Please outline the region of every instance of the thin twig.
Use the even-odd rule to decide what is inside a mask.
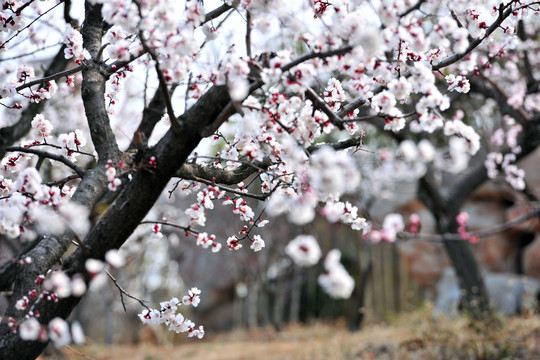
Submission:
[[[264,200],[269,197],[272,193],[264,194],[259,194],[245,193],[239,190],[237,190],[227,187],[219,185],[218,185],[220,190],[221,190],[235,194],[241,196],[255,199],[260,200]],[[213,182],[202,178],[195,178],[194,181],[200,182],[207,185],[217,185]]]
[[[61,179],[56,181],[45,183],[44,184],[50,187],[53,186],[58,186],[60,187],[64,185],[68,182],[76,179],[80,179],[80,176],[76,174],[74,174]]]
[[[95,360],[95,359],[88,356],[78,351],[72,347],[68,345],[65,345],[66,348],[74,352],[80,356],[88,360]]]
[[[55,43],[57,44],[52,44],[44,46],[32,51],[25,53],[9,57],[4,58],[0,58],[0,62],[17,59],[24,57],[33,55],[41,51],[43,51],[56,46],[61,45],[61,43]]]
[[[535,205],[529,212],[506,222],[488,229],[475,231],[466,233],[470,238],[474,237],[481,238],[488,237],[507,230],[526,221],[540,213],[540,205]],[[433,241],[437,242],[449,240],[452,241],[464,241],[464,240],[461,234],[454,233],[436,234],[426,234],[412,233],[403,231],[398,233],[397,236],[400,240],[414,240]]]
[[[8,43],[22,32],[31,26],[38,20],[60,5],[63,2],[59,2],[44,12],[42,13],[28,24],[26,26],[19,30],[12,36],[7,40],[1,44],[0,45],[0,50],[4,48],[7,43]],[[23,5],[24,6],[27,4]]]
[[[123,296],[124,295],[138,302],[141,306],[145,307],[148,311],[150,311],[149,307],[145,304],[146,300],[142,300],[130,294],[126,291],[119,285],[117,281],[108,270],[105,269],[105,272],[113,282],[118,289],[119,289],[121,300],[121,302],[123,306],[124,311],[127,312],[127,309],[124,301]]]
[[[190,228],[191,227],[186,227],[172,223],[165,221],[158,221],[160,220],[152,221],[146,220],[140,222],[139,225],[146,224],[157,224],[169,226],[183,230],[187,233],[191,233],[195,235],[199,235],[199,232]]]

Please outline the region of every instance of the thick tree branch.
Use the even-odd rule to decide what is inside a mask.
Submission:
[[[107,116],[104,97],[106,74],[106,67],[96,61],[90,61],[83,72],[82,96],[93,141],[100,157],[97,167],[87,172],[73,195],[72,200],[91,209],[95,203],[107,190],[107,181],[104,164],[108,158],[116,159],[120,154]],[[57,264],[68,248],[74,236],[69,231],[61,236],[46,236],[31,250],[24,255],[36,260],[30,264],[18,265],[15,285],[6,316],[12,316],[17,319],[25,314],[15,309],[15,302],[29,291],[35,287],[34,281],[37,275],[45,274],[53,265]],[[43,350],[47,343],[22,341],[17,333],[12,333],[7,323],[1,323],[0,328],[0,358],[6,358],[11,354],[17,354],[22,359],[33,359]],[[99,52],[104,25],[101,16],[101,6],[93,6],[86,3],[86,16],[82,33],[85,46],[94,58]],[[46,325],[54,316],[67,317],[79,299],[75,298],[68,298],[56,303],[42,301],[35,307],[41,314],[40,321]],[[99,232],[99,227],[93,231]],[[106,236],[104,232],[99,236]],[[80,267],[79,272],[84,269]]]
[[[366,100],[363,99],[359,97],[353,100],[346,105],[339,111],[338,110],[337,117],[342,118],[350,114],[355,110],[360,107],[366,104]],[[375,90],[374,93],[378,93]]]
[[[475,78],[470,79],[471,91],[479,93],[485,97],[490,98],[496,101],[502,113],[508,115],[512,117],[522,125],[525,125],[529,120],[526,115],[520,109],[516,109],[507,102],[508,98],[498,86],[492,81],[489,78],[482,76],[482,80],[491,85],[490,87],[487,86],[482,82]]]
[[[135,133],[139,132],[140,136],[144,136],[147,140],[151,135],[155,126],[161,119],[165,113],[164,109],[166,108],[165,98],[160,87],[155,92],[153,98],[143,112],[142,119]],[[133,149],[137,147],[135,136],[129,145],[128,150]]]
[[[251,48],[251,23],[252,19],[251,12],[247,10],[246,19],[246,31],[245,40],[247,55],[248,59],[251,59],[252,55]]]
[[[83,71],[83,79],[81,87],[81,93],[88,123],[93,143],[101,163],[103,163],[109,159],[116,160],[120,154],[114,133],[111,128],[105,101],[106,81],[108,77],[106,66],[97,58],[101,48],[101,40],[104,33],[104,22],[101,16],[101,9],[102,5],[91,5],[87,1],[85,10],[86,16],[82,30],[83,42],[84,46],[92,56],[92,60],[86,62],[87,65]]]

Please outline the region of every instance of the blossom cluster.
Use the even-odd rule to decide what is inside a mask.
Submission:
[[[291,257],[295,264],[302,267],[306,267],[315,265],[320,259],[322,255],[321,250],[317,241],[314,236],[310,235],[299,235],[291,240],[288,244],[285,249],[285,253],[290,257]]]
[[[15,182],[1,175],[0,189],[6,198],[0,204],[0,234],[4,234],[11,238],[16,238],[25,233],[28,226],[33,225],[56,234],[63,232],[67,226],[79,234],[85,234],[89,229],[88,210],[84,207],[68,200],[72,193],[72,189],[64,185],[62,189],[57,186],[48,186],[42,183],[41,177],[35,168],[29,167],[20,171]],[[12,172],[14,167],[11,167]]]
[[[139,317],[142,323],[154,325],[159,324],[163,324],[167,326],[169,331],[174,331],[177,333],[188,333],[188,337],[196,337],[200,339],[205,335],[203,326],[196,327],[196,325],[190,320],[185,318],[181,313],[177,313],[178,307],[182,305],[190,305],[197,307],[200,301],[200,290],[196,288],[192,288],[188,291],[188,295],[184,296],[181,301],[177,298],[173,297],[171,300],[159,303],[161,307],[159,310],[155,309],[147,309],[143,310]]]
[[[396,240],[397,234],[405,229],[404,221],[402,215],[397,213],[390,213],[385,216],[381,229],[374,229],[369,233],[369,237],[372,243],[377,243],[381,241],[386,242],[393,242]]]
[[[32,316],[26,318],[19,324],[18,329],[19,335],[23,341],[40,341],[44,342],[50,340],[56,348],[61,348],[72,343],[79,345],[83,345],[86,340],[81,326],[78,322],[74,322],[70,325],[63,319],[58,317],[54,318],[45,326],[40,323],[37,317]]]
[[[495,179],[499,175],[501,168],[504,173],[505,179],[515,190],[524,190],[526,185],[525,182],[525,171],[516,165],[517,155],[521,153],[522,149],[518,144],[518,136],[522,131],[522,126],[509,116],[504,116],[504,122],[506,129],[500,128],[493,133],[491,140],[492,145],[496,148],[501,149],[506,148],[511,150],[505,154],[501,152],[490,152],[487,156],[484,164],[487,170],[488,178]]]
[[[465,212],[460,212],[456,217],[456,221],[458,225],[458,234],[460,235],[463,240],[467,240],[472,243],[477,243],[479,239],[478,236],[471,236],[468,232],[467,227],[469,220],[469,214]]]
[[[206,249],[207,248],[211,248],[212,252],[216,253],[220,251],[222,247],[221,243],[215,241],[216,237],[214,234],[209,235],[205,232],[196,235],[196,244]]]
[[[63,319],[57,317],[51,320],[48,324],[44,325],[40,323],[40,313],[33,308],[37,303],[45,301],[56,302],[60,299],[72,296],[80,297],[86,292],[87,286],[85,281],[82,275],[76,275],[71,278],[62,271],[52,271],[46,275],[38,275],[35,281],[36,287],[29,291],[27,295],[17,300],[15,308],[26,313],[20,322],[10,317],[9,325],[13,332],[17,332],[22,340],[29,341],[51,341],[58,349],[73,342],[78,345],[82,345],[85,341],[85,337],[79,322],[74,322],[71,326]]]
[[[80,153],[81,149],[86,145],[86,139],[84,135],[81,130],[77,129],[76,130],[68,133],[63,133],[58,136],[58,142],[62,149],[62,154],[71,160],[76,161],[77,157]]]
[[[324,263],[325,272],[318,277],[318,283],[331,298],[342,299],[346,299],[350,297],[354,289],[355,284],[354,280],[347,271],[340,261],[341,257],[341,252],[336,249],[332,249],[326,256]]]
[[[40,323],[41,313],[34,309],[34,305],[42,301],[58,302],[59,299],[74,296],[80,297],[85,293],[87,288],[86,283],[82,275],[76,275],[70,278],[63,271],[53,271],[45,275],[41,275],[37,276],[35,282],[36,288],[29,291],[27,296],[24,296],[16,302],[15,308],[20,311],[24,311],[24,316],[18,321],[10,316],[8,324],[13,332],[17,332],[21,339],[25,341],[51,341],[55,347],[60,348],[71,343],[81,345],[85,343],[85,338],[82,328],[78,322],[74,322],[70,325],[64,320],[57,317],[53,319],[47,324]],[[31,261],[25,261],[26,265]]]
[[[78,31],[68,24],[65,32],[64,33],[64,40],[63,42],[66,46],[64,50],[65,58],[68,59],[73,58],[76,63],[80,64],[82,60],[86,60],[92,58],[87,50],[83,48],[83,40],[82,36],[79,31]]]
[[[106,166],[106,172],[108,184],[108,187],[110,191],[116,191],[121,184],[123,182],[115,175],[117,175],[117,171],[112,162],[113,161],[109,159]]]

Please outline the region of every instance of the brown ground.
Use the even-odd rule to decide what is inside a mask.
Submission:
[[[141,360],[195,359],[208,360],[243,360],[254,359],[281,360],[376,359],[491,359],[540,359],[540,315],[524,317],[506,318],[500,328],[495,327],[476,326],[467,319],[456,320],[449,322],[434,322],[425,314],[416,313],[402,316],[391,325],[368,326],[360,332],[350,333],[343,326],[335,325],[315,324],[308,326],[290,326],[281,332],[265,329],[253,331],[236,331],[215,336],[208,336],[201,340],[186,339],[176,346],[143,344],[138,346],[118,345],[107,347],[100,345],[88,345],[84,347],[67,348],[62,351],[68,359],[83,359],[106,360],[118,359]]]

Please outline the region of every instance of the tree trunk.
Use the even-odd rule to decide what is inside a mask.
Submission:
[[[462,294],[461,301],[461,306],[473,319],[482,321],[491,318],[492,310],[489,303],[489,297],[476,259],[469,242],[465,240],[448,240],[443,240],[443,245],[457,274],[460,289]],[[437,222],[437,229],[440,235],[457,233],[458,225],[456,219],[462,206],[469,194],[485,180],[485,169],[482,165],[477,168],[478,174],[472,171],[470,181],[462,181],[457,183],[449,194],[458,194],[454,196],[443,197],[440,191],[440,187],[436,186],[434,180],[429,173],[421,179],[418,192],[419,198],[430,210]]]

